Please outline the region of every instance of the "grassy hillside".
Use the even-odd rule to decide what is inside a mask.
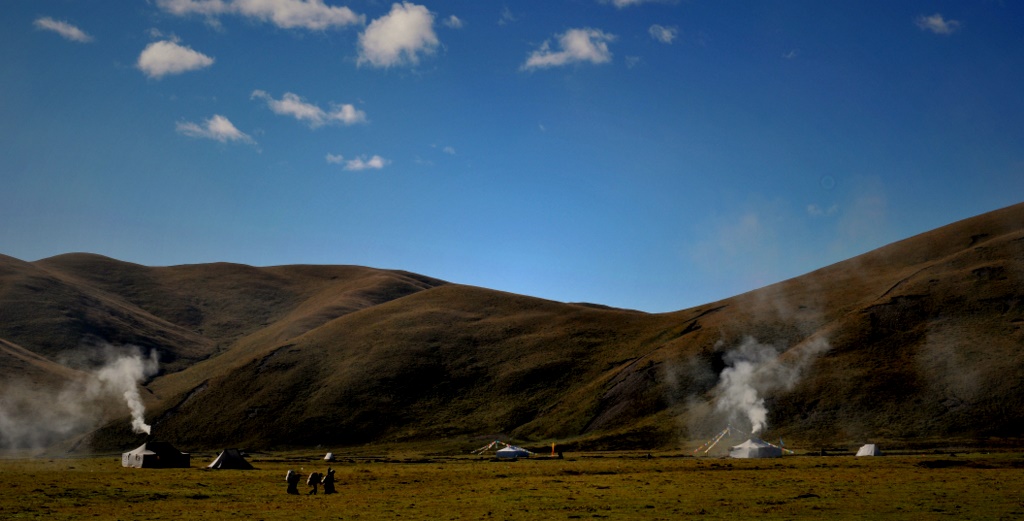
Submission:
[[[788,281],[695,308],[657,315],[595,306],[560,303],[440,281],[408,273],[347,266],[287,266],[263,268],[224,264],[150,268],[81,253],[28,263],[0,256],[0,337],[51,361],[96,339],[158,350],[167,363],[162,374],[146,383],[147,418],[157,436],[185,447],[346,445],[369,442],[503,436],[537,444],[551,440],[586,448],[690,446],[738,419],[715,405],[723,401],[724,369],[735,370],[738,349],[768,351],[771,359],[752,376],[767,411],[767,436],[825,446],[832,443],[888,440],[919,444],[936,438],[978,439],[1019,436],[1016,419],[1024,413],[1024,207],[1017,205],[925,233]],[[123,447],[139,440],[119,421],[92,435],[94,446]]]

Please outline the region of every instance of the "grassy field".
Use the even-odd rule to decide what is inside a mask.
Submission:
[[[0,519],[337,519],[676,519],[693,516],[703,519],[885,518],[890,519],[1024,519],[1024,454],[1019,452],[906,454],[872,458],[791,456],[775,460],[739,460],[689,457],[678,453],[605,453],[565,454],[565,458],[500,461],[470,456],[427,456],[403,453],[341,454],[332,466],[336,471],[339,494],[311,496],[303,483],[300,496],[286,495],[284,477],[288,469],[323,472],[327,466],[316,453],[258,453],[250,456],[256,471],[210,470],[202,468],[215,454],[193,454],[193,467],[188,469],[131,469],[121,467],[119,455],[58,459],[38,458],[0,459]]]

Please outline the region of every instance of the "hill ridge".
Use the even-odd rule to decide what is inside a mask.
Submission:
[[[160,436],[186,447],[218,447],[225,443],[251,447],[305,446],[501,435],[538,443],[552,440],[594,448],[679,446],[715,433],[726,422],[747,423],[747,416],[722,407],[726,385],[739,357],[768,352],[762,371],[780,367],[793,374],[791,380],[775,386],[752,380],[765,411],[768,432],[804,443],[873,440],[975,439],[1019,436],[1012,419],[1024,415],[1024,398],[1016,385],[1024,373],[1024,203],[934,229],[793,278],[715,302],[673,312],[653,314],[582,303],[564,303],[438,280],[409,272],[352,266],[298,265],[259,267],[223,263],[150,268],[90,254],[68,254],[30,263],[0,256],[0,338],[49,359],[83,348],[80,335],[112,330],[117,340],[173,354],[170,368],[146,383],[147,416]],[[94,447],[124,447],[138,439],[119,421],[92,434]]]

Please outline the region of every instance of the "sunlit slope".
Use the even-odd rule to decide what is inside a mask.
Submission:
[[[84,355],[83,351],[91,351],[107,345],[133,345],[145,350],[159,349],[168,369],[181,369],[209,355],[214,345],[209,339],[183,325],[166,320],[139,307],[120,294],[102,289],[77,279],[74,273],[51,268],[44,263],[34,264],[0,256],[0,338],[8,340],[50,360],[68,363]],[[125,263],[97,256],[73,256],[87,261],[82,269],[101,269],[107,265],[130,266]]]
[[[225,263],[152,268],[95,255],[78,253],[63,255],[31,263],[0,255],[0,336],[53,361],[71,363],[106,346],[134,346],[144,351],[158,350],[163,374],[177,372],[232,346],[245,343],[247,338],[270,336],[277,339],[298,335],[337,316],[442,283],[438,280],[401,272],[350,266],[288,266],[261,268]]]

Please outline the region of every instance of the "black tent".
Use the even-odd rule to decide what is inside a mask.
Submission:
[[[138,468],[190,468],[190,455],[179,451],[168,442],[150,441],[131,451],[122,454],[122,466]]]
[[[211,464],[208,465],[207,468],[216,469],[242,469],[244,470],[253,469],[252,465],[246,460],[241,452],[237,449],[224,449]]]

